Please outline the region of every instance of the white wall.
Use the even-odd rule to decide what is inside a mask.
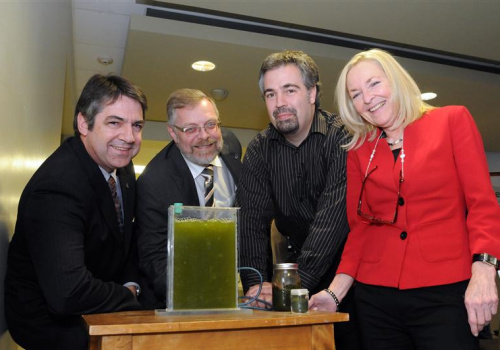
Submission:
[[[17,213],[17,205],[22,190],[35,170],[45,158],[53,152],[60,142],[66,63],[71,61],[72,43],[71,0],[3,0],[0,5],[0,175],[0,349],[16,349],[7,332],[4,314],[4,289],[3,284],[8,241],[13,232]]]

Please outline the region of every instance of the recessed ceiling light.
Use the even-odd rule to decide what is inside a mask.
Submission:
[[[211,91],[211,93],[214,99],[218,101],[222,101],[222,100],[226,99],[229,93],[228,90],[227,90],[223,88],[216,88]]]
[[[101,56],[97,58],[97,61],[101,64],[105,66],[112,64],[114,61],[112,57],[106,56]]]
[[[213,70],[216,67],[214,63],[207,61],[197,61],[192,64],[192,68],[195,70],[204,72]]]
[[[421,97],[423,101],[431,100],[437,97],[437,94],[432,92],[428,92],[427,93],[423,93],[422,92]]]

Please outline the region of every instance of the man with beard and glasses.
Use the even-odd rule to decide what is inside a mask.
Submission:
[[[346,152],[340,147],[349,141],[347,132],[338,116],[320,109],[320,83],[317,65],[309,56],[300,51],[285,51],[272,54],[265,59],[260,69],[259,86],[268,111],[270,125],[250,142],[245,155],[242,172],[237,192],[237,201],[240,208],[240,266],[252,267],[260,271],[265,281],[259,298],[272,304],[271,266],[272,260],[270,249],[270,229],[273,218],[279,232],[288,239],[288,257],[285,262],[298,262],[302,288],[306,288],[313,294],[328,286],[335,274],[349,230],[346,214]],[[351,313],[351,322],[334,326],[337,349],[358,349],[359,345],[354,325],[350,297],[346,297],[340,307],[340,311]],[[259,287],[259,275],[244,269],[241,276],[246,296],[255,296]],[[257,307],[265,304],[256,302]]]
[[[232,132],[226,129],[221,130],[218,110],[213,100],[201,91],[193,89],[181,89],[172,93],[167,102],[168,132],[173,140],[152,159],[138,179],[137,186],[137,205],[136,216],[140,269],[147,282],[143,289],[142,303],[148,308],[166,308],[166,282],[168,225],[168,208],[176,202],[188,206],[205,206],[230,207],[234,205],[236,187],[241,167],[241,145]],[[213,193],[206,202],[205,190],[206,172],[207,167],[213,171]]]

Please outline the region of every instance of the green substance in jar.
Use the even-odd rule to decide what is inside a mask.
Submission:
[[[174,309],[204,309],[237,308],[237,293],[235,235],[235,222],[219,220],[188,220],[175,222],[174,289]]]
[[[307,313],[308,311],[308,300],[307,295],[291,295],[291,311],[294,313]]]
[[[275,311],[290,311],[291,302],[290,301],[290,293],[291,289],[296,289],[300,288],[300,284],[297,285],[295,284],[284,285],[282,289],[274,285],[272,286],[272,293],[273,307]]]

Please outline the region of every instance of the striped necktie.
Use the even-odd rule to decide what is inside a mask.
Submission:
[[[123,229],[123,222],[122,211],[119,197],[118,196],[116,185],[116,182],[113,176],[110,176],[108,180],[108,184],[110,188],[115,207],[116,212],[120,230],[121,232]]]
[[[208,207],[213,207],[214,205],[214,196],[213,175],[214,177],[213,169],[213,165],[209,165],[202,171],[201,175],[205,178],[204,184],[205,192],[205,206]]]

